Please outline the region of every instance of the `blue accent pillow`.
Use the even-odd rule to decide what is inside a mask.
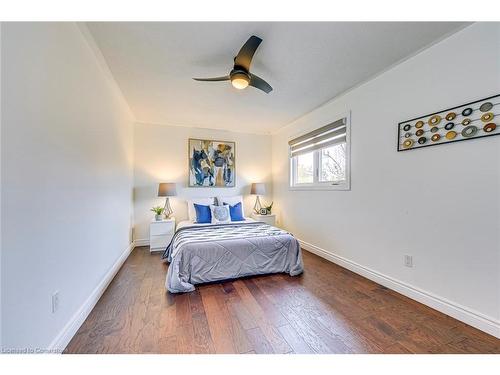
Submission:
[[[210,207],[208,206],[201,205],[194,203],[194,207],[196,212],[196,223],[211,223],[211,219],[212,220]]]
[[[224,205],[229,205],[231,220],[232,221],[244,221],[245,219],[243,216],[242,210],[242,206],[241,202],[240,202],[233,206],[228,204],[229,203],[224,203]]]

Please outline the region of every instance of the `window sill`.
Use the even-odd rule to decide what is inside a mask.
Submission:
[[[324,184],[326,185],[313,185],[293,186],[289,186],[289,190],[292,191],[329,191],[327,190],[336,191],[349,191],[350,189],[350,185],[346,183],[343,184],[335,185]]]

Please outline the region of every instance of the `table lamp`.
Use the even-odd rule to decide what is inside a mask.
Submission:
[[[169,197],[171,196],[175,196],[177,195],[176,190],[176,184],[174,183],[160,183],[158,189],[158,197],[166,197],[164,208],[164,214],[166,219],[169,219],[173,212],[169,202]]]
[[[252,195],[256,195],[256,201],[254,207],[254,212],[258,214],[260,214],[260,210],[262,207],[260,201],[260,195],[264,195],[266,192],[264,183],[252,183],[251,187],[251,191],[250,194]]]

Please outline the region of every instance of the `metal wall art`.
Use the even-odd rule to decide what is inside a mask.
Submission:
[[[398,123],[398,151],[405,151],[425,147],[454,142],[496,135],[500,135],[500,95],[490,97],[458,106]]]

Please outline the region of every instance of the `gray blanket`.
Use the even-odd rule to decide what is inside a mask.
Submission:
[[[173,293],[194,291],[195,284],[242,277],[252,275],[284,272],[294,276],[303,272],[303,266],[301,250],[298,242],[290,233],[261,222],[253,222],[238,224],[219,224],[200,227],[196,226],[184,227],[177,231],[162,257],[166,261],[170,262],[166,282],[166,288]]]

